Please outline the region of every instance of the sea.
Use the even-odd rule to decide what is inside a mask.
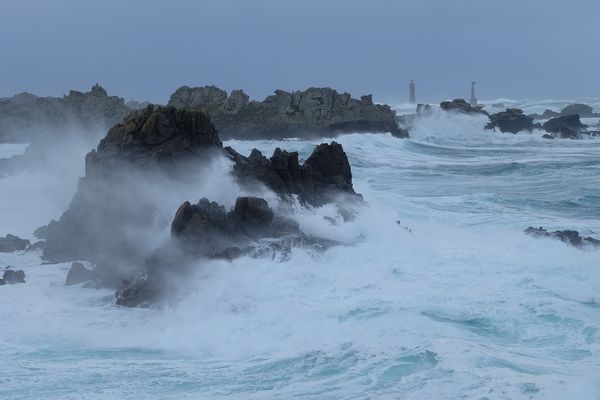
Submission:
[[[193,289],[172,304],[150,308],[125,308],[114,305],[114,291],[63,285],[70,263],[45,265],[37,252],[0,253],[0,269],[10,266],[26,271],[26,283],[0,286],[0,400],[58,399],[419,399],[600,399],[600,249],[579,249],[552,239],[536,239],[522,233],[528,226],[578,230],[582,235],[600,238],[600,138],[547,140],[541,131],[516,135],[484,130],[485,117],[438,113],[415,122],[409,139],[399,139],[387,134],[347,134],[331,140],[225,141],[243,155],[255,148],[269,154],[277,147],[297,151],[304,160],[319,142],[335,140],[343,145],[351,164],[355,189],[367,201],[354,220],[332,224],[322,217],[337,213],[333,205],[310,209],[298,206],[292,215],[305,232],[339,241],[344,244],[319,253],[309,248],[294,248],[288,257],[240,258],[232,262],[216,261],[204,263],[190,279]],[[55,169],[34,170],[0,178],[0,235],[13,234],[33,240],[32,232],[66,210],[82,174],[84,154],[91,148],[83,148]],[[484,103],[489,112],[501,107],[521,107],[528,113],[557,110],[575,101],[498,99]],[[0,158],[22,153],[26,145],[2,144]],[[415,110],[411,105],[397,105],[399,114]],[[600,99],[584,99],[600,112]],[[205,194],[199,189],[196,198],[180,199],[195,202]],[[593,126],[600,121],[590,118],[582,121]]]

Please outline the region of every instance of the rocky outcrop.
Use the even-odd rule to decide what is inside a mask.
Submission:
[[[506,132],[515,134],[522,131],[530,132],[537,128],[541,128],[541,125],[533,123],[534,117],[525,115],[521,109],[513,108],[509,108],[504,111],[490,115],[490,123],[486,124],[486,129],[493,129],[497,128],[502,132]]]
[[[560,115],[562,116],[577,115],[581,118],[598,116],[594,111],[592,107],[585,104],[578,103],[572,104],[567,106],[561,110]]]
[[[20,238],[16,236],[11,234],[7,234],[4,238],[0,238],[0,253],[13,252],[22,250],[26,250],[31,244],[30,240]]]
[[[171,230],[172,237],[185,247],[186,253],[210,257],[228,258],[236,247],[235,253],[239,255],[254,250],[252,243],[263,238],[277,238],[288,237],[300,238],[304,236],[300,231],[297,223],[291,219],[277,216],[264,199],[253,197],[238,197],[232,211],[227,212],[223,206],[204,198],[194,205],[188,202],[183,203],[178,210],[172,223]]]
[[[4,272],[2,279],[0,279],[0,285],[12,284],[21,283],[26,283],[25,278],[25,274],[23,270],[19,270],[7,269]],[[10,268],[14,268],[12,267],[7,267]]]
[[[532,227],[528,227],[525,231],[526,234],[539,238],[550,238],[557,239],[572,246],[580,248],[588,246],[596,247],[600,247],[600,240],[590,237],[581,237],[578,231],[570,230],[566,230],[550,232],[542,227],[536,228]]]
[[[234,173],[242,183],[249,184],[260,182],[276,193],[286,197],[296,195],[302,202],[315,206],[320,206],[327,203],[336,202],[337,197],[342,196],[357,200],[361,197],[354,192],[350,165],[341,145],[336,142],[324,143],[316,147],[311,155],[304,163],[300,165],[298,152],[290,152],[277,148],[269,159],[255,148],[247,158],[230,148],[225,149],[234,163]]]
[[[320,205],[343,198],[360,200],[360,196],[354,192],[350,165],[341,145],[335,142],[319,145],[304,163],[300,164],[297,153],[278,149],[270,160],[255,150],[250,157],[242,156],[230,148],[224,149],[214,127],[207,115],[200,111],[168,107],[150,106],[133,113],[110,130],[104,139],[86,158],[86,176],[80,179],[77,191],[69,207],[59,219],[36,231],[36,235],[46,239],[43,256],[44,261],[57,262],[83,260],[90,261],[95,265],[94,272],[104,287],[117,287],[125,279],[131,287],[121,294],[121,299],[129,298],[141,288],[164,283],[166,271],[181,269],[186,263],[185,258],[175,262],[176,257],[162,258],[160,268],[155,260],[148,267],[148,253],[156,244],[147,243],[162,230],[167,223],[156,217],[164,213],[164,196],[152,196],[161,191],[161,186],[182,188],[189,184],[197,184],[199,164],[220,157],[226,157],[232,161],[234,175],[245,185],[265,185],[285,199],[297,196],[303,204]],[[261,248],[260,252],[289,247],[295,241],[316,243],[314,239],[301,234],[293,221],[276,216],[263,199],[245,197],[238,199],[233,210],[227,212],[221,206],[204,200],[197,204],[185,203],[181,206],[172,225],[173,237],[177,243],[177,251],[187,256],[233,258],[242,254],[252,255],[259,252],[252,243],[267,237],[276,237],[282,240]],[[203,231],[199,221],[210,221]],[[150,280],[139,276],[140,271],[150,275]],[[293,239],[282,239],[294,232]],[[200,230],[204,239],[197,241]],[[192,243],[191,250],[184,243]],[[73,272],[85,272],[79,268]]]
[[[116,304],[131,307],[147,307],[163,300],[171,298],[181,290],[182,282],[181,276],[186,276],[186,271],[194,267],[194,260],[201,258],[215,258],[232,260],[243,255],[254,257],[274,256],[278,254],[285,257],[294,246],[307,246],[320,251],[337,244],[329,240],[309,236],[300,231],[298,223],[290,219],[277,214],[264,199],[255,197],[239,197],[229,212],[223,206],[204,198],[194,205],[189,202],[183,203],[178,210],[171,225],[171,234],[178,252],[173,252],[173,248],[160,250],[148,258],[145,269],[140,275],[124,284],[116,293]]]
[[[466,100],[462,99],[455,99],[451,101],[444,101],[440,103],[440,108],[445,111],[450,112],[458,112],[466,114],[479,114],[488,115],[488,113],[481,108],[483,107],[477,106],[473,106],[469,104]]]
[[[38,231],[46,236],[43,259],[50,262],[61,262],[79,260],[97,261],[105,255],[111,257],[110,264],[114,264],[114,258],[119,257],[144,259],[146,249],[131,236],[130,230],[143,230],[152,226],[152,215],[160,204],[158,199],[148,198],[147,191],[142,190],[149,180],[166,173],[170,179],[185,179],[189,173],[188,165],[202,162],[222,153],[222,146],[214,128],[207,116],[200,111],[178,110],[168,107],[150,106],[142,110],[134,112],[122,122],[111,129],[95,150],[91,151],[86,158],[86,176],[79,181],[77,191],[69,207],[58,221],[52,221],[45,229]]]
[[[123,119],[130,111],[123,99],[115,96],[108,96],[106,90],[96,84],[92,87],[91,91],[84,93],[72,90],[65,96],[61,98],[47,97],[39,97],[25,93],[0,101],[0,142],[19,142],[26,143],[41,139],[48,135],[48,132],[58,132],[65,131],[75,128],[98,128],[104,130]]]
[[[202,110],[210,116],[222,138],[258,139],[263,138],[278,139],[290,137],[316,137],[329,136],[341,133],[364,132],[390,132],[396,136],[405,137],[407,132],[398,128],[395,121],[395,112],[386,105],[374,104],[371,96],[362,96],[360,100],[351,98],[350,94],[338,92],[330,88],[312,88],[302,91],[288,92],[277,89],[274,94],[261,101],[251,101],[242,90],[235,90],[228,96],[226,91],[213,86],[191,88],[185,86],[178,89],[170,98],[169,105],[181,109]]]
[[[101,140],[96,150],[92,150],[86,157],[86,177],[110,173],[116,170],[120,171],[123,167],[141,169],[168,168],[183,161],[197,158],[206,154],[207,150],[221,149],[222,144],[213,125],[208,117],[201,112],[186,110],[178,110],[172,107],[155,106],[151,105],[142,110],[132,113],[126,120],[110,129],[105,138]]]
[[[557,137],[564,138],[577,139],[581,137],[580,135],[585,132],[586,125],[582,124],[578,115],[567,115],[553,118],[543,124],[543,129]]]

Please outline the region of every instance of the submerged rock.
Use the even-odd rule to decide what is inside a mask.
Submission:
[[[390,132],[394,135],[404,137],[407,132],[398,128],[395,121],[395,112],[387,105],[374,104],[370,95],[362,96],[360,100],[354,99],[347,93],[340,93],[330,88],[312,88],[302,91],[289,92],[277,90],[262,101],[250,101],[248,96],[241,90],[234,90],[228,97],[226,91],[213,86],[191,88],[184,85],[173,93],[168,104],[176,108],[201,110],[210,116],[222,138],[259,139],[278,139],[290,137],[318,137],[329,136],[341,133],[366,132]]]
[[[581,237],[578,231],[570,230],[566,230],[550,232],[546,230],[542,227],[536,228],[532,227],[528,227],[525,231],[525,233],[534,237],[551,238],[557,239],[563,242],[579,248],[583,247],[587,245],[595,247],[600,247],[600,240],[590,237]]]
[[[3,277],[0,281],[0,285],[11,284],[22,283],[26,283],[25,280],[25,274],[23,270],[19,270],[7,269],[4,272]]]
[[[513,133],[517,133],[522,131],[526,131],[530,132],[537,128],[541,128],[541,125],[533,123],[534,117],[525,115],[521,109],[513,108],[509,108],[504,111],[490,115],[490,123],[486,124],[486,129],[493,129],[497,128],[502,132]]]
[[[12,234],[8,234],[3,238],[0,237],[0,252],[13,252],[22,250],[26,250],[31,244],[30,240],[20,238]]]

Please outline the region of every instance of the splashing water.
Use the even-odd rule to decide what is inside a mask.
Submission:
[[[600,140],[543,140],[540,133],[512,135],[483,131],[483,119],[437,114],[416,124],[411,139],[401,140],[382,134],[357,134],[340,137],[352,165],[356,190],[364,195],[369,205],[354,222],[333,226],[322,218],[335,212],[333,206],[295,212],[303,230],[348,243],[319,254],[296,248],[287,261],[241,258],[231,263],[216,261],[201,267],[191,279],[194,290],[174,306],[158,309],[125,309],[112,305],[112,292],[62,286],[69,265],[41,265],[38,254],[0,254],[0,263],[25,269],[28,284],[1,287],[0,370],[0,398],[15,399],[196,399],[200,398],[283,399],[293,398],[336,399],[402,398],[407,399],[531,399],[600,398],[600,251],[574,249],[554,240],[536,240],[521,233],[529,225],[578,230],[587,235],[600,236]],[[54,197],[56,206],[46,209],[48,186],[24,176],[0,180],[1,191],[12,196],[0,198],[0,214],[7,232],[26,235],[65,208],[76,183],[71,176],[67,195]],[[305,159],[318,141],[285,141],[226,142],[246,155],[255,147],[268,154],[277,146],[299,151]],[[30,208],[42,210],[19,223]]]

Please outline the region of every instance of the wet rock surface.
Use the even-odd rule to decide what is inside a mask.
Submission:
[[[600,240],[592,237],[584,237],[580,236],[579,232],[574,230],[563,230],[551,232],[541,227],[537,228],[529,227],[524,232],[531,236],[539,238],[548,238],[557,239],[572,246],[580,248],[588,246],[600,248]]]
[[[324,143],[317,146],[311,155],[304,163],[300,165],[298,152],[290,152],[277,148],[269,159],[255,148],[247,158],[229,147],[226,151],[234,162],[234,174],[244,183],[260,182],[276,193],[288,197],[292,195],[298,196],[301,201],[314,206],[320,206],[327,203],[335,202],[339,196],[347,196],[349,201],[361,199],[360,195],[356,194],[353,188],[351,168],[346,155],[341,145],[335,142]]]
[[[534,117],[524,114],[521,109],[513,108],[509,108],[504,111],[490,115],[490,122],[486,127],[486,129],[493,129],[498,128],[501,132],[516,133],[523,131],[530,132],[537,128],[541,128],[541,125],[534,123]]]
[[[4,285],[22,283],[26,283],[25,278],[25,274],[23,270],[17,270],[11,269],[15,267],[9,267],[4,271],[2,279],[0,279],[0,285]]]
[[[168,104],[176,108],[202,110],[210,116],[222,138],[255,139],[278,139],[292,137],[311,138],[329,136],[341,133],[364,132],[390,132],[396,136],[405,137],[407,132],[398,128],[395,121],[395,112],[387,105],[374,104],[370,95],[355,100],[347,93],[340,93],[330,88],[312,88],[302,91],[287,92],[282,90],[276,90],[274,94],[261,101],[252,101],[242,90],[234,90],[228,97],[227,92],[214,86],[198,87],[192,88],[184,86],[173,93]]]
[[[451,101],[445,101],[440,103],[440,108],[445,111],[450,112],[458,112],[466,114],[479,114],[488,115],[488,113],[482,109],[482,107],[470,105],[466,100],[462,99],[455,99]]]
[[[577,139],[581,137],[580,135],[586,133],[586,125],[581,123],[579,115],[566,115],[553,118],[542,125],[544,129],[555,137],[562,138]]]
[[[0,142],[13,142],[28,143],[42,138],[50,130],[60,131],[75,128],[97,128],[106,129],[123,119],[131,110],[126,106],[123,99],[115,96],[109,96],[105,90],[97,84],[92,87],[90,91],[85,93],[73,90],[62,98],[48,97],[40,97],[27,93],[22,93],[7,99],[0,100]]]
[[[79,260],[87,260],[101,264],[103,255],[108,254],[112,257],[122,257],[127,259],[143,257],[142,244],[128,233],[132,230],[142,231],[153,226],[151,216],[158,205],[155,199],[148,198],[147,189],[152,181],[183,180],[188,176],[190,165],[208,161],[222,152],[222,146],[214,127],[206,115],[198,111],[178,110],[168,107],[150,106],[142,110],[133,113],[121,123],[112,128],[98,146],[86,156],[86,175],[79,181],[77,191],[69,207],[59,219],[36,231],[38,235],[46,237],[43,259],[48,262],[61,262]]]
[[[30,240],[20,238],[16,236],[11,234],[7,234],[4,238],[0,237],[0,253],[13,252],[17,251],[26,250],[31,244]]]

